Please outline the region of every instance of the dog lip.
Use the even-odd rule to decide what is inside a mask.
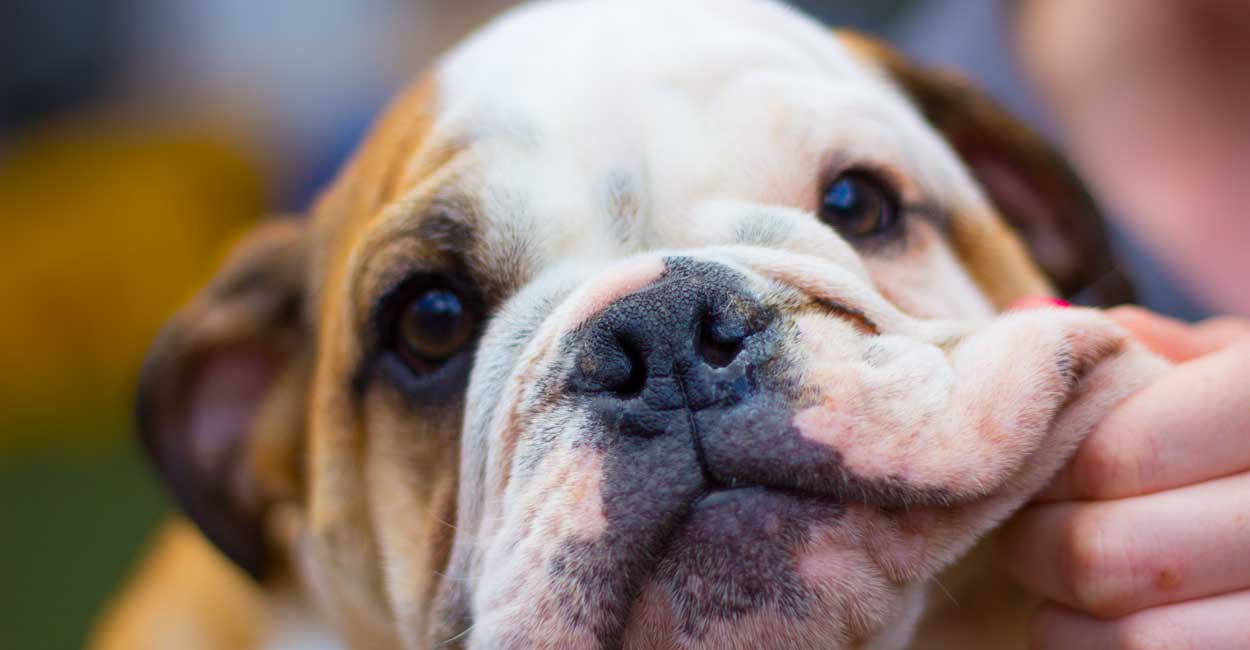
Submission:
[[[713,510],[752,506],[746,502],[779,497],[791,503],[798,504],[802,503],[815,504],[825,507],[839,508],[846,505],[837,498],[752,483],[744,483],[729,485],[713,482],[703,492],[689,501],[684,514],[669,530],[655,557],[662,558],[668,555],[679,541],[701,515]]]
[[[674,529],[667,546],[691,531],[691,527],[706,524],[708,515],[719,510],[734,517],[738,517],[749,511],[752,518],[758,518],[776,523],[792,514],[792,508],[806,509],[813,507],[821,509],[841,509],[845,504],[837,498],[757,484],[738,484],[731,486],[713,486],[692,501],[686,516]]]
[[[827,495],[806,492],[775,486],[756,483],[736,483],[729,485],[716,482],[709,485],[708,489],[692,501],[693,507],[710,507],[728,500],[753,494],[763,494],[770,493],[782,495],[801,500],[818,500],[833,503],[840,502],[836,497]]]
[[[634,609],[647,602],[641,595],[667,602],[678,630],[696,637],[705,626],[720,621],[727,624],[762,608],[799,608],[787,611],[802,611],[806,590],[796,571],[794,556],[806,541],[813,526],[834,526],[845,512],[845,505],[837,499],[764,485],[743,483],[730,485],[712,484],[691,501],[685,516],[673,526],[644,579],[652,584],[653,590],[632,595],[626,621],[640,622]]]
[[[690,511],[711,508],[740,499],[746,499],[756,496],[778,496],[799,501],[817,502],[829,505],[841,505],[844,501],[833,495],[813,493],[775,486],[753,483],[737,483],[732,485],[713,484],[702,494],[691,501]]]
[[[714,488],[695,500],[693,508],[710,508],[747,494],[756,493],[762,493],[768,490],[764,485],[751,485]]]

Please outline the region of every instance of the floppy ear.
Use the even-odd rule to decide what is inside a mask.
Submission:
[[[1034,131],[1017,119],[965,79],[953,73],[919,66],[888,46],[861,34],[839,31],[838,38],[858,54],[879,64],[958,153],[1004,218],[1026,244],[1033,257],[1061,296],[1091,305],[1109,305],[1133,301],[1132,286],[1118,270],[1099,209],[1068,163]]]
[[[168,323],[151,349],[141,374],[137,406],[137,422],[140,439],[182,509],[223,553],[254,577],[263,577],[269,555],[263,522],[266,509],[278,498],[297,498],[307,376],[307,337],[302,323],[304,255],[303,224],[293,219],[277,219],[258,226],[237,244],[215,279]]]

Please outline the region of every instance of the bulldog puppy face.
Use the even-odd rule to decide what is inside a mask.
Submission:
[[[538,4],[512,12],[468,40],[398,101],[318,206],[312,224],[271,226],[252,237],[211,288],[171,325],[145,375],[144,437],[185,508],[212,540],[275,590],[292,583],[346,641],[358,647],[581,648],[899,648],[909,641],[934,576],[1044,484],[1103,410],[1141,381],[1119,331],[1094,312],[1061,309],[994,316],[1014,297],[1087,281],[1092,216],[1071,180],[1029,136],[952,80],[920,74],[870,42],[833,34],[780,6],[756,2],[596,2]],[[1023,233],[1043,267],[1039,271],[1007,222]]]

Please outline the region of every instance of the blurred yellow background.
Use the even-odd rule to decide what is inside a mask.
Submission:
[[[49,125],[16,141],[0,166],[0,202],[4,215],[0,236],[0,305],[0,347],[4,358],[0,381],[0,508],[4,540],[0,546],[0,647],[76,648],[92,611],[126,571],[146,534],[166,508],[164,497],[130,442],[130,400],[142,354],[163,320],[210,272],[226,241],[264,211],[264,187],[257,165],[226,139],[198,129],[157,130],[83,120]]]
[[[0,205],[5,205],[6,217],[0,249],[6,271],[0,277],[0,297],[8,313],[0,322],[0,346],[9,351],[0,381],[0,409],[13,421],[48,425],[73,416],[73,411],[110,412],[129,398],[129,376],[167,311],[186,297],[190,288],[205,278],[222,242],[264,210],[263,184],[255,165],[224,139],[197,132],[151,132],[128,127],[108,128],[88,123],[56,124],[19,142],[0,171]],[[2,444],[31,443],[34,436],[80,433],[73,429],[7,426]],[[110,432],[96,431],[84,434],[102,437]]]

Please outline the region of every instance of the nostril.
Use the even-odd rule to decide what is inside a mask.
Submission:
[[[728,322],[724,320],[718,320],[713,317],[708,316],[703,319],[696,341],[696,348],[698,355],[711,366],[721,368],[728,366],[735,360],[742,351],[746,335],[745,329],[739,322]]]
[[[599,339],[580,354],[572,381],[574,390],[585,393],[611,393],[621,397],[631,397],[641,392],[646,382],[647,369],[643,354],[639,348],[623,337],[610,335]]]
[[[627,340],[618,338],[618,344],[625,366],[620,374],[620,378],[607,389],[623,397],[638,395],[643,389],[646,382],[647,368],[641,351]]]
[[[742,350],[742,341],[726,342],[715,341],[702,337],[698,343],[698,354],[709,364],[718,368],[726,367],[734,361]]]

